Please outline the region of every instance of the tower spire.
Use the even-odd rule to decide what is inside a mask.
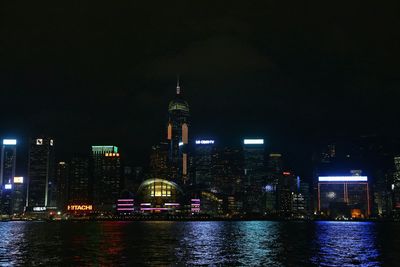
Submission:
[[[177,75],[177,79],[176,94],[179,95],[180,93],[180,82],[179,75]]]

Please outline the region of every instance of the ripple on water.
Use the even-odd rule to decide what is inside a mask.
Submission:
[[[228,222],[213,222],[56,222],[52,223],[38,222],[0,222],[0,266],[59,266],[96,266],[145,265],[149,266],[162,265],[200,265],[279,266],[379,266],[384,265],[395,266],[400,260],[400,224],[384,224],[365,222],[280,222],[258,221]]]

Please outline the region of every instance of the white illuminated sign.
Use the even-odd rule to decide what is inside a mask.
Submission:
[[[366,176],[320,176],[318,179],[319,182],[366,182],[368,181],[368,177]]]
[[[196,140],[195,143],[198,144],[214,144],[214,140]]]
[[[244,139],[243,143],[246,144],[264,144],[264,139]]]
[[[46,209],[46,207],[33,207],[33,211],[45,211]]]
[[[4,187],[6,189],[12,189],[12,184],[5,184]]]
[[[15,145],[17,144],[17,140],[15,139],[3,139],[3,145]]]
[[[178,144],[179,146],[183,146],[183,142],[179,142]]]
[[[22,184],[23,182],[23,177],[14,177],[13,181],[15,185],[16,184]]]
[[[43,139],[36,139],[36,145],[43,145]]]
[[[51,138],[50,142],[50,146],[53,146],[54,144],[54,142]]]

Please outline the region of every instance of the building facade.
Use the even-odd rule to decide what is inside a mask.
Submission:
[[[93,200],[94,208],[99,211],[112,212],[115,210],[116,204],[120,194],[121,190],[122,177],[121,170],[120,155],[118,151],[118,147],[111,145],[107,146],[92,146],[93,175],[93,194],[94,198]]]
[[[4,139],[2,143],[1,157],[0,176],[0,214],[4,214],[8,215],[12,213],[13,207],[13,193],[15,189],[13,182],[15,176],[16,166],[16,150],[17,140],[13,139]]]
[[[265,152],[264,139],[243,139],[243,154],[244,162],[243,166],[244,170],[245,203],[245,211],[248,213],[260,213],[264,212],[263,193],[265,185],[266,172],[265,171]]]
[[[48,208],[53,208],[57,206],[56,200],[57,196],[57,191],[55,177],[55,166],[54,143],[54,139],[47,137],[40,137],[36,138],[32,138],[30,141],[28,171],[27,205],[29,210],[42,210]]]
[[[318,211],[321,215],[333,218],[341,217],[354,218],[368,218],[370,215],[370,201],[368,180],[368,176],[320,176],[318,179]]]

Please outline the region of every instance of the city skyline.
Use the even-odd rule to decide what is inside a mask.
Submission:
[[[397,266],[400,259],[400,117],[400,28],[399,1],[224,1],[98,1],[92,2],[3,1],[0,10],[0,147],[0,266],[343,266]]]
[[[398,156],[400,152],[398,144],[372,136],[363,136],[356,139],[332,140],[321,145],[304,162],[310,163],[310,172],[304,175],[300,170],[287,165],[288,157],[279,150],[273,150],[264,136],[254,134],[242,137],[241,142],[228,144],[208,136],[203,139],[191,134],[191,109],[178,78],[174,95],[164,109],[168,115],[165,121],[164,136],[152,146],[147,166],[132,165],[124,156],[124,151],[114,144],[92,145],[90,153],[85,155],[78,152],[71,158],[56,159],[57,141],[53,136],[36,136],[30,139],[28,171],[24,178],[16,171],[19,139],[3,139],[1,175],[2,179],[2,204],[3,214],[11,214],[11,210],[24,216],[59,216],[80,216],[90,211],[91,216],[128,216],[141,213],[187,214],[193,216],[197,214],[226,218],[238,216],[263,216],[267,218],[347,218],[359,219],[396,217],[398,213]],[[22,206],[25,190],[26,206]]]

